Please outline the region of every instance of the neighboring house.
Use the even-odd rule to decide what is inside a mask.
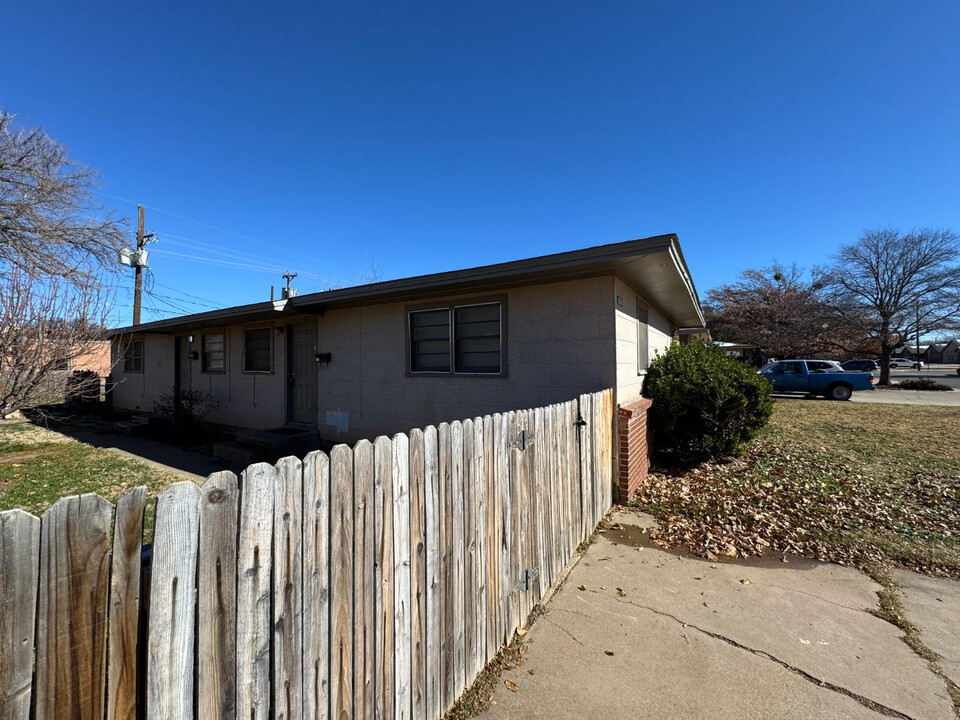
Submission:
[[[713,345],[720,349],[726,355],[741,361],[752,366],[761,367],[773,359],[763,354],[758,346],[750,344],[729,342],[725,341],[713,341]]]
[[[934,342],[936,343],[931,343],[921,357],[926,363],[943,363],[943,351],[948,343],[946,342]]]
[[[945,345],[942,351],[940,362],[944,364],[960,364],[960,338],[955,338]]]
[[[675,235],[665,235],[512,262],[303,295],[159,321],[114,330],[114,408],[149,411],[160,395],[176,390],[203,389],[219,403],[208,421],[244,428],[316,427],[324,441],[350,441],[456,419],[565,401],[581,393],[614,387],[620,403],[638,398],[648,363],[681,327],[704,325],[698,297]]]
[[[711,338],[710,331],[704,327],[696,327],[692,328],[680,328],[677,333],[680,344],[687,344],[695,340],[705,343],[711,343]]]
[[[107,340],[93,342],[80,354],[69,361],[69,371],[92,371],[103,377],[109,376],[111,369],[111,342]]]

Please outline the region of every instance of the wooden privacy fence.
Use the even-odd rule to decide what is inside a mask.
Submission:
[[[612,503],[614,417],[613,394],[609,389],[562,404],[465,420],[348,446],[247,468],[239,480],[230,472],[214,473],[201,488],[189,482],[174,483],[158,495],[150,572],[140,560],[146,488],[132,489],[113,506],[97,494],[62,498],[39,519],[18,509],[0,514],[0,720],[40,719],[225,718],[240,720],[316,718],[440,718],[522,623]]]

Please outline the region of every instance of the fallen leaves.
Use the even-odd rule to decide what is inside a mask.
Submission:
[[[619,588],[616,588],[617,594],[620,597],[625,597],[626,595],[625,591],[621,588],[617,587]]]
[[[504,684],[507,689],[513,692],[519,692],[520,688],[514,681],[508,678],[504,680]]]
[[[709,462],[692,469],[669,472],[652,472],[632,504],[656,516],[661,525],[650,533],[650,539],[661,548],[684,547],[711,560],[756,556],[772,551],[785,563],[789,553],[861,567],[878,561],[891,560],[921,572],[960,578],[960,476],[920,470],[906,471],[891,466],[889,476],[870,474],[862,467],[839,459],[835,449],[793,447],[789,437],[767,434],[751,442],[742,456],[730,461]]]

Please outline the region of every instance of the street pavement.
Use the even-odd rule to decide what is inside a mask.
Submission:
[[[854,569],[792,557],[745,561],[713,562],[653,547],[646,532],[652,519],[624,511],[613,518],[621,527],[604,533],[589,548],[526,636],[529,646],[522,665],[506,672],[498,683],[491,706],[480,716],[487,720],[545,718],[878,718],[882,717],[956,719],[946,683],[901,640],[901,630],[869,613],[877,605],[880,586]],[[908,619],[918,625],[930,645],[944,654],[944,670],[950,674],[960,672],[960,583],[901,573]],[[513,692],[503,682],[511,679],[519,689]]]

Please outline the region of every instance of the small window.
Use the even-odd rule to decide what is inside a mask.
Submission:
[[[803,368],[803,364],[799,362],[784,362],[782,365],[784,374],[803,374],[804,370]]]
[[[244,330],[244,372],[272,372],[272,332],[271,328],[259,328]]]
[[[411,371],[416,372],[440,372],[445,373],[450,371],[450,309],[410,312],[410,319]]]
[[[455,347],[456,372],[475,374],[499,374],[501,366],[500,303],[492,303],[481,305],[458,307],[454,309]]]
[[[410,372],[473,375],[499,375],[503,373],[503,308],[501,302],[493,302],[410,311],[409,319]]]
[[[649,313],[648,309],[639,299],[637,302],[637,346],[638,374],[642,374],[647,371],[649,363]]]
[[[225,370],[225,336],[222,332],[212,334],[203,334],[202,339],[202,372],[209,373],[223,373]]]
[[[124,351],[124,372],[143,373],[144,344],[142,339],[136,339],[129,342]]]

